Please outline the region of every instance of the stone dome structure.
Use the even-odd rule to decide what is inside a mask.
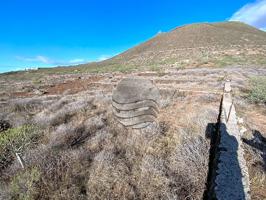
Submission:
[[[148,80],[137,78],[126,78],[119,82],[119,83],[115,89],[114,89],[112,98],[113,112],[117,120],[122,124],[127,127],[137,128],[143,128],[147,126],[152,123],[156,122],[157,115],[159,111],[159,106],[160,94],[158,88],[152,84],[152,82]]]

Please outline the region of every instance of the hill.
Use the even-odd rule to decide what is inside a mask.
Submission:
[[[222,22],[220,23],[203,23],[187,25],[176,28],[170,32],[159,34],[153,38],[110,59],[99,63],[82,65],[80,66],[90,67],[94,66],[103,67],[108,71],[117,67],[122,69],[129,70],[137,68],[142,68],[156,70],[160,68],[179,67],[215,66],[224,66],[232,64],[236,64],[240,65],[247,64],[255,64],[262,65],[266,64],[266,59],[264,58],[266,54],[266,32],[257,29],[251,26],[238,22]]]

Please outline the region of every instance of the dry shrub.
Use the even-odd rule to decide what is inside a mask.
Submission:
[[[196,137],[194,136],[189,136],[184,139],[182,145],[176,149],[176,153],[173,153],[170,157],[169,163],[170,167],[170,171],[173,171],[177,176],[177,181],[175,181],[175,184],[179,185],[179,192],[177,192],[177,195],[183,194],[185,199],[200,199],[202,198],[207,176],[209,149],[209,143],[201,136]],[[179,177],[182,180],[178,180]]]
[[[10,124],[14,127],[23,126],[21,125],[32,123],[33,117],[51,104],[55,101],[57,97],[56,96],[54,97],[36,97],[20,99],[13,99],[8,102],[3,108],[0,108],[1,112],[1,118],[6,120],[10,122]]]
[[[199,95],[195,100],[195,101],[204,103],[207,104],[205,103],[219,102],[221,98],[221,95],[213,94],[202,94],[204,95]]]
[[[91,127],[90,129],[86,129],[84,125],[75,126],[71,126],[74,124],[69,123],[71,124],[63,124],[58,127],[57,130],[50,135],[50,143],[53,148],[63,149],[64,148],[65,149],[78,146],[85,142],[85,140],[89,139],[90,136],[91,138],[93,134],[94,135],[96,131],[96,127]]]
[[[34,190],[25,182],[13,180],[18,189],[11,191],[9,196],[17,197],[19,193],[25,192],[31,199],[202,199],[208,167],[208,143],[203,137],[207,125],[213,116],[217,114],[203,108],[192,113],[188,110],[198,108],[197,103],[184,111],[185,105],[179,107],[179,113],[174,113],[175,104],[171,104],[164,110],[167,116],[170,112],[175,124],[168,117],[160,121],[159,126],[154,125],[144,130],[135,130],[124,127],[116,121],[111,113],[108,99],[102,96],[98,96],[93,99],[75,96],[68,96],[55,103],[36,115],[35,122],[45,127],[47,141],[36,149],[28,151],[23,158],[26,166],[25,172],[14,166],[9,168],[9,178],[20,177],[31,180],[32,169],[36,170],[33,174],[41,174],[34,181]]]
[[[186,93],[181,91],[179,91],[175,89],[161,89],[160,91],[161,97],[160,104],[161,108],[165,108],[172,105],[176,100],[182,100],[186,97]]]
[[[62,124],[57,127],[50,135],[49,133],[49,143],[53,148],[62,149],[72,148],[77,147],[81,145],[85,142],[89,140],[96,135],[97,132],[101,130],[105,126],[104,122],[105,118],[103,115],[96,115],[89,118],[83,122],[84,121],[73,121],[67,124]]]
[[[95,135],[85,142],[87,143],[83,144],[85,145],[87,150],[94,156],[95,155],[101,151],[102,151],[104,146],[107,145],[110,138],[110,134],[107,134],[107,130],[104,128],[105,129],[100,129]]]
[[[174,197],[174,192],[173,194],[170,190],[171,180],[168,175],[167,172],[167,165],[164,159],[162,158],[151,155],[145,155],[142,160],[142,161],[139,166],[133,169],[133,174],[136,178],[136,182],[135,183],[139,193],[140,199],[166,199],[164,198],[170,199]]]
[[[135,199],[139,197],[138,191],[135,178],[133,174],[132,176],[132,167],[137,166],[141,162],[141,158],[145,152],[144,150],[147,143],[146,135],[135,134],[136,132],[132,130],[124,128],[123,126],[116,122],[109,116],[107,122],[108,126],[105,138],[101,137],[97,138],[102,138],[99,143],[103,149],[94,157],[93,163],[90,170],[90,176],[87,184],[88,192],[88,197],[91,199]],[[92,149],[93,145],[91,141],[88,145],[89,148]]]
[[[203,194],[207,175],[208,165],[208,155],[209,145],[207,141],[200,135],[204,135],[204,131],[200,133],[188,133],[184,128],[182,131],[178,130],[167,129],[162,132],[161,129],[154,129],[149,132],[138,131],[125,128],[108,117],[108,130],[105,136],[106,138],[101,142],[102,148],[94,157],[90,171],[90,176],[87,185],[89,199],[201,199]],[[202,131],[198,127],[197,131]]]
[[[88,183],[88,197],[91,199],[134,199],[134,193],[133,189],[130,184],[130,170],[126,164],[123,159],[119,159],[113,152],[107,151],[103,151],[97,155],[94,160],[93,164],[91,168],[90,175]]]
[[[89,162],[85,162],[88,160],[82,160],[73,156],[69,152],[65,152],[55,153],[51,152],[45,156],[41,163],[38,164],[42,174],[40,182],[41,186],[40,189],[43,189],[39,192],[43,198],[46,196],[52,199],[77,199],[85,195],[80,192],[84,190],[84,183],[81,182],[85,180],[85,176],[87,172],[85,167],[88,166]]]
[[[35,159],[28,160],[33,168],[30,167],[20,172],[14,176],[11,182],[11,186],[13,186],[9,188],[9,196],[18,199],[82,199],[86,199],[86,189],[85,185],[91,160],[89,158],[86,154],[88,152],[80,149],[75,151],[63,151],[59,152],[55,151],[39,151],[38,156],[36,155]],[[29,182],[32,180],[32,183]]]
[[[80,112],[84,112],[92,108],[91,101],[86,101],[84,100],[72,102],[68,100],[63,99],[53,104],[35,117],[35,122],[45,127],[56,126],[57,126],[64,123],[68,123],[74,115],[75,115]]]
[[[41,99],[31,98],[27,98],[23,99],[16,99],[12,101],[11,102],[11,108],[13,112],[21,112],[19,113],[26,112],[28,114],[34,114],[43,110],[45,106],[47,106],[49,102],[47,103]]]
[[[266,148],[264,148],[264,152],[251,147],[245,143],[244,144],[243,146],[245,150],[245,158],[246,158],[249,171],[250,184],[251,194],[252,199],[258,200],[266,198],[265,185],[266,187],[266,170],[265,172],[266,166],[265,159],[266,153]]]
[[[188,132],[188,136],[183,138],[183,143],[180,139],[180,136],[170,135],[163,136],[152,144],[154,145],[148,149],[148,155],[144,156],[140,169],[137,168],[135,172],[139,178],[139,188],[141,195],[141,199],[201,199],[205,185],[205,179],[207,175],[208,161],[208,142],[200,136],[190,135]],[[177,133],[182,134],[181,132]]]

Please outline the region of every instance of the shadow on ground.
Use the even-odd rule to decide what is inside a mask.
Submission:
[[[205,133],[206,137],[210,139],[211,145],[209,160],[209,169],[207,181],[206,186],[206,190],[203,197],[204,200],[219,199],[232,199],[230,200],[239,199],[245,199],[244,185],[243,180],[243,176],[239,162],[238,156],[237,152],[239,147],[239,144],[236,138],[227,132],[227,128],[225,124],[217,122],[219,123],[210,123],[207,125]]]
[[[249,140],[245,138],[242,138],[242,140],[244,143],[261,152],[260,154],[263,160],[263,167],[266,172],[266,139],[259,131],[255,130],[252,131],[253,138],[252,138]]]

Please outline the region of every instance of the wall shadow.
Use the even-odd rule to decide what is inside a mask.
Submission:
[[[207,200],[212,198],[209,197],[213,196],[214,188],[214,178],[216,175],[216,170],[217,166],[216,163],[217,147],[219,139],[219,133],[218,131],[219,127],[219,123],[208,123],[206,128],[205,131],[205,137],[210,140],[209,159],[208,168],[208,172],[207,179],[205,185],[205,190],[203,196],[203,200]]]
[[[262,157],[263,163],[263,168],[266,172],[266,139],[260,132],[256,130],[252,130],[252,132],[253,138],[252,138],[249,140],[245,138],[242,138],[242,140],[244,143],[261,152],[260,155]]]
[[[206,186],[206,190],[203,197],[204,200],[210,200],[217,199],[218,196],[221,199],[228,199],[232,200],[237,199],[245,199],[244,184],[242,178],[243,176],[239,162],[237,151],[239,147],[239,144],[236,138],[227,132],[226,124],[217,122],[219,123],[215,124],[211,123],[207,125],[206,130],[206,137],[210,138],[211,142],[211,146],[209,159],[209,169]]]

